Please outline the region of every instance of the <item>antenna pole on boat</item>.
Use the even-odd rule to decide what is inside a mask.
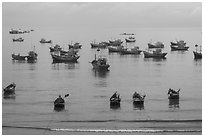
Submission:
[[[95,55],[95,61],[96,59],[96,53]]]

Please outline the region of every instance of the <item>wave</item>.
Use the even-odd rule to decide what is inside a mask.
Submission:
[[[202,130],[178,130],[180,129],[175,130],[171,130],[165,129],[166,130],[158,129],[74,129],[68,128],[70,129],[60,128],[55,128],[39,127],[29,127],[21,126],[23,127],[17,126],[1,126],[4,128],[16,128],[29,129],[42,130],[55,131],[72,132],[87,132],[104,133],[151,133],[168,132],[202,132]]]

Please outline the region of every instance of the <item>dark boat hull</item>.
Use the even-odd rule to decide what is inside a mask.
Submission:
[[[202,53],[200,53],[193,51],[194,57],[196,59],[202,59]]]
[[[144,51],[143,51],[145,59],[146,58],[166,58],[164,57],[168,54],[167,53],[155,54]]]
[[[163,43],[162,45],[155,45],[148,43],[148,48],[164,48],[164,47]]]
[[[120,106],[120,103],[121,99],[115,98],[110,100],[110,105],[113,106]]]
[[[179,94],[175,95],[169,95],[168,99],[179,99]]]
[[[69,49],[73,48],[74,49],[81,49],[82,45],[72,46],[74,45],[69,45]]]
[[[13,39],[13,42],[23,42],[25,40],[23,39]]]
[[[177,46],[172,46],[171,44],[170,48],[171,46],[171,51],[184,51],[188,50],[189,47],[183,47],[181,48]]]
[[[92,63],[93,69],[100,70],[109,70],[107,69],[111,66],[109,64],[103,65],[97,65],[99,64]]]
[[[72,57],[64,57],[52,54],[51,55],[54,62],[77,62],[77,60],[78,60],[80,56]]]
[[[108,45],[102,44],[97,44],[91,43],[91,48],[106,48],[107,46]]]
[[[125,39],[127,43],[135,42],[137,40],[134,39],[130,40],[132,39]]]
[[[137,55],[141,53],[142,51],[141,50],[133,51],[123,50],[122,49],[121,54],[133,54]]]
[[[15,60],[19,60],[23,61],[27,59],[25,58],[28,56],[23,56],[12,54],[12,59]]]
[[[50,41],[41,41],[39,42],[43,44],[44,43],[52,43],[52,40],[48,40]]]

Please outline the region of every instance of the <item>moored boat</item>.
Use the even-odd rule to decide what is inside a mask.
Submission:
[[[111,96],[110,101],[110,105],[113,106],[120,106],[120,102],[121,100],[120,95],[116,92]]]
[[[156,50],[152,52],[144,51],[143,51],[145,59],[146,58],[166,58],[164,57],[168,54],[166,53],[162,53],[161,49],[159,49],[157,48]]]
[[[200,47],[200,52],[197,51],[197,49],[198,45],[195,45],[196,49],[196,51],[193,51],[194,57],[194,59],[202,59],[201,46]]]
[[[146,95],[140,95],[139,93],[135,92],[134,91],[133,98],[133,102],[134,104],[143,105],[144,103],[144,99]]]
[[[109,45],[112,46],[121,46],[123,42],[121,39],[116,39],[118,40],[109,40]]]
[[[135,37],[131,37],[133,36],[129,37],[125,39],[127,43],[130,42],[135,42],[136,41]]]
[[[78,60],[80,56],[76,55],[78,54],[73,53],[69,53],[61,54],[61,51],[59,51],[56,55],[56,52],[51,53],[52,58],[54,62],[77,62],[77,60]]]
[[[95,53],[95,58],[91,63],[93,67],[93,69],[100,70],[109,70],[107,69],[111,66],[107,63],[107,59],[103,57],[98,57],[100,58],[96,59],[96,55]]]
[[[187,44],[182,40],[178,41],[176,42],[178,43],[172,43],[172,41],[170,46],[172,51],[181,50],[183,51],[188,50],[189,47],[185,45]]]
[[[7,87],[3,89],[4,93],[3,93],[5,98],[7,98],[12,97],[15,93],[15,89],[16,85],[17,84],[13,83],[7,86]]]
[[[52,43],[52,40],[45,40],[43,37],[40,41],[40,43]]]
[[[108,49],[109,52],[122,52],[124,49],[124,47],[122,46],[109,46]]]
[[[30,51],[28,52],[27,61],[32,61],[30,62],[35,61],[37,60],[37,58],[38,54],[33,51]]]
[[[59,96],[54,102],[54,108],[64,108],[65,106],[65,101],[61,96],[60,94]]]
[[[137,55],[141,53],[143,51],[138,48],[140,47],[135,47],[130,49],[126,49],[124,48],[121,52],[121,54],[133,54]]]
[[[161,42],[157,42],[154,44],[148,43],[148,48],[164,48],[164,44]]]
[[[179,99],[179,94],[180,88],[178,91],[172,90],[174,89],[169,88],[168,93],[168,98],[171,99]]]
[[[22,60],[20,61],[25,60],[26,60],[27,56],[21,56],[19,53],[18,55],[12,54],[12,59],[15,60]]]
[[[21,38],[14,38],[12,39],[14,43],[15,42],[23,42],[24,40],[24,39],[20,37]]]
[[[110,43],[105,42],[101,42],[97,44],[98,43],[92,42],[94,43],[89,43],[91,44],[91,48],[105,48],[110,45],[108,44]]]

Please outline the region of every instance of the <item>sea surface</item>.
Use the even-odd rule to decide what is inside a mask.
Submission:
[[[12,99],[4,99],[2,96],[2,118],[3,134],[71,134],[74,132],[77,134],[99,134],[114,133],[118,134],[135,133],[143,134],[154,133],[178,133],[190,134],[194,132],[201,134],[202,130],[202,60],[194,60],[193,53],[195,49],[195,44],[202,45],[202,36],[201,29],[197,28],[115,28],[108,29],[102,28],[95,29],[81,28],[30,28],[20,28],[23,30],[30,29],[34,29],[34,32],[23,34],[9,34],[10,27],[3,27],[2,38],[2,89],[12,82],[16,82],[16,97]],[[122,38],[124,46],[128,47],[139,46],[141,50],[146,50],[148,41],[153,43],[160,41],[164,43],[165,47],[163,51],[168,53],[165,59],[145,59],[143,53],[140,55],[121,55],[117,53],[108,53],[108,49],[104,49],[100,51],[91,48],[90,43],[93,41],[99,42],[117,39]],[[68,45],[72,42],[79,42],[83,45],[79,52],[80,57],[77,63],[53,63],[49,50],[50,46],[58,44],[68,51]],[[88,62],[93,61],[95,53],[98,56],[103,56],[107,57],[110,67],[108,72],[99,72],[92,69],[92,65]],[[26,55],[29,51],[34,49],[38,53],[38,59],[36,63],[18,62],[12,60],[11,53]],[[190,48],[188,51],[170,51],[170,41],[175,41],[177,40],[184,40]],[[66,99],[65,109],[61,111],[54,110],[53,102],[59,95],[63,95],[70,94]],[[146,95],[144,107],[133,106],[132,95],[136,91]],[[109,97],[116,91],[119,93],[122,99],[120,108],[110,108]],[[167,94],[169,87],[176,90],[181,89],[179,102],[169,102]],[[125,39],[127,36],[118,35],[124,32],[131,33],[135,33],[136,43],[125,44]],[[53,44],[39,44],[41,37],[53,41]],[[19,37],[25,38],[23,43],[12,42],[12,38],[17,38]]]

